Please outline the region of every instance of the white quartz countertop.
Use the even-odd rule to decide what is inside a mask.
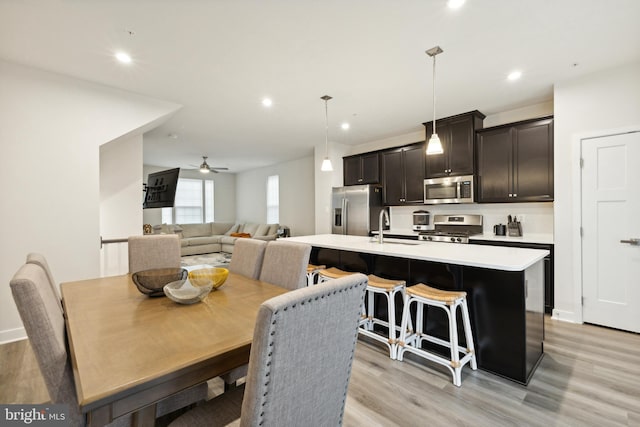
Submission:
[[[377,238],[343,235],[326,234],[318,235],[301,236],[285,238],[289,241],[305,243],[318,247],[398,257],[468,266],[509,271],[522,271],[539,261],[550,253],[546,250],[517,248],[510,247],[444,243],[436,242],[423,242],[399,239],[386,239],[383,244],[377,243]]]

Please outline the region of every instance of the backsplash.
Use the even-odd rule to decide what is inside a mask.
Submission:
[[[411,230],[413,223],[412,213],[417,210],[425,210],[431,212],[429,229],[433,229],[433,215],[438,214],[483,214],[483,233],[493,233],[493,225],[501,223],[506,225],[508,215],[515,216],[521,223],[524,234],[530,233],[541,234],[553,234],[553,203],[549,202],[542,203],[508,203],[486,204],[454,204],[410,206],[400,206],[390,207],[391,230]]]

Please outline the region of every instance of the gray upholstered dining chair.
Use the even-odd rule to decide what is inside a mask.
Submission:
[[[262,240],[247,238],[238,238],[235,243],[233,252],[229,266],[229,272],[236,273],[254,279],[258,279],[260,274],[267,242]]]
[[[133,273],[145,270],[159,268],[180,268],[181,256],[180,237],[176,234],[167,234],[164,235],[129,236],[128,240],[128,249],[129,273]]]
[[[358,273],[317,286],[301,288],[273,298],[263,303],[257,316],[250,356],[249,370],[244,390],[240,387],[220,395],[177,418],[170,426],[214,426],[225,425],[240,418],[240,426],[338,426],[342,424],[347,390],[357,336],[357,326],[367,282],[366,276]]]
[[[65,322],[63,313],[58,306],[57,297],[49,284],[46,271],[37,264],[27,263],[18,270],[10,282],[11,291],[46,385],[52,403],[68,405],[69,425],[74,427],[86,425],[86,420],[78,405],[71,363],[67,348]],[[201,384],[160,401],[156,406],[156,418],[179,409],[206,399],[207,393],[207,384]],[[131,416],[123,416],[113,421],[109,426],[123,426],[131,424]]]
[[[278,285],[290,290],[298,289],[307,285],[307,270],[311,249],[311,245],[280,240],[276,240],[268,243],[265,253],[259,280]]]
[[[44,255],[37,253],[29,253],[27,255],[26,262],[29,264],[35,264],[40,266],[45,272],[47,276],[50,285],[56,297],[57,302],[60,309],[62,312],[63,308],[61,302],[61,297],[57,282],[54,279],[48,263]]]
[[[263,281],[291,290],[297,289],[306,286],[307,282],[307,268],[311,249],[310,245],[300,243],[281,241],[269,241],[265,250],[260,273],[259,280]],[[226,373],[221,376],[225,384],[225,391],[232,389],[240,379],[246,376],[248,369],[247,365],[243,365]],[[234,249],[234,255],[237,253]]]

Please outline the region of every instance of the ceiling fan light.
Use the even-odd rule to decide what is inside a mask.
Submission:
[[[201,167],[199,170],[201,173],[205,173],[205,174],[210,172],[210,169],[207,168],[202,166]]]
[[[321,171],[326,172],[333,171],[333,168],[330,160],[327,156],[323,161],[321,167]]]
[[[426,154],[429,155],[443,154],[443,147],[441,142],[437,134],[435,133],[434,132],[429,140],[427,145]]]

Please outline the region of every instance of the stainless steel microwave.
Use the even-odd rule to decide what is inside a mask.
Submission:
[[[465,175],[463,176],[456,176],[427,179],[424,180],[424,204],[445,204],[470,203],[474,203],[474,179],[473,175]]]

